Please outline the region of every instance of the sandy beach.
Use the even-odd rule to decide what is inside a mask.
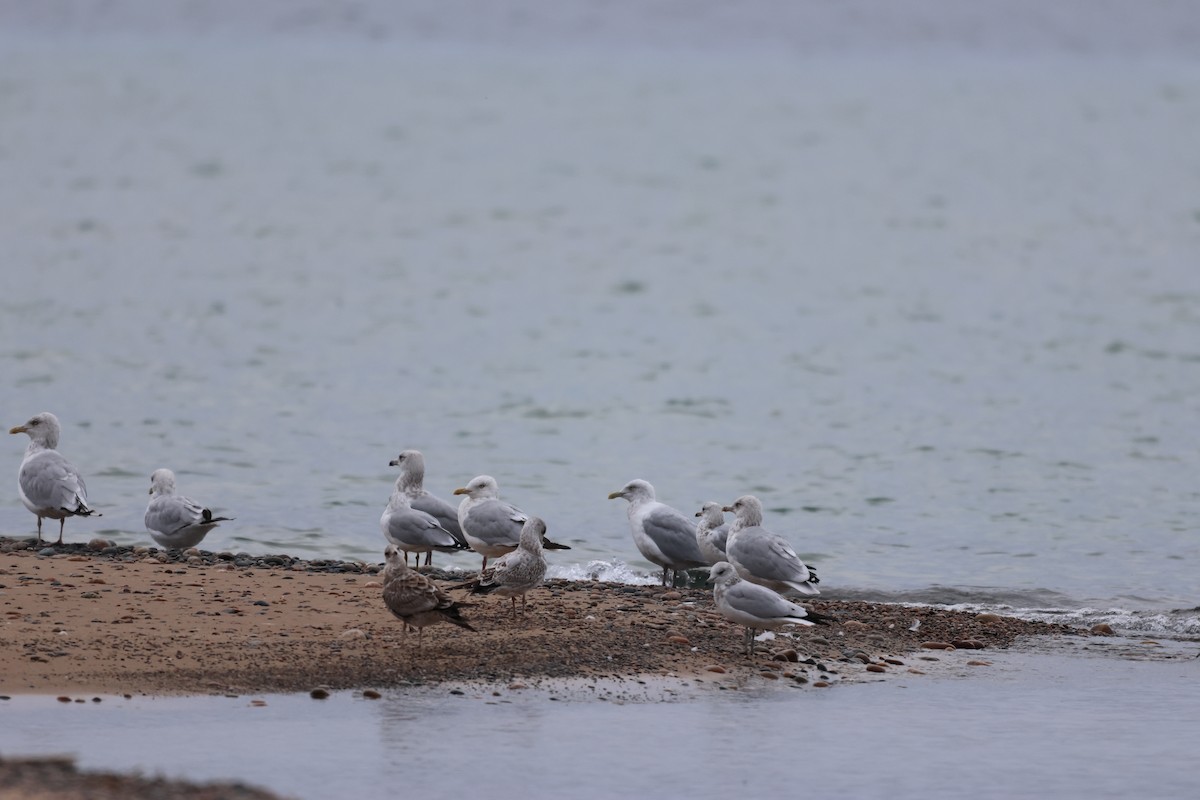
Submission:
[[[713,610],[711,592],[700,588],[668,588],[554,580],[530,594],[526,617],[513,618],[508,601],[476,597],[466,614],[476,632],[445,625],[427,628],[422,638],[406,633],[381,603],[380,565],[200,551],[169,553],[154,549],[75,544],[34,550],[30,539],[0,539],[0,609],[7,646],[0,655],[0,692],[7,694],[216,694],[386,688],[442,682],[510,683],[562,677],[634,679],[647,675],[742,681],[758,676],[818,686],[895,672],[913,673],[943,660],[985,663],[987,650],[1006,647],[1021,636],[1088,635],[1085,631],[988,614],[980,615],[928,608],[815,599],[810,606],[834,618],[833,623],[760,642],[752,659],[742,652],[740,628],[725,621]],[[448,585],[463,574],[431,573]]]

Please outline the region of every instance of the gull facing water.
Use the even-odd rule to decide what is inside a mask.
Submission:
[[[744,580],[737,573],[732,564],[723,561],[711,566],[709,580],[714,586],[714,602],[719,613],[732,622],[745,626],[744,641],[747,655],[753,655],[756,631],[765,629],[776,630],[787,624],[810,626],[817,624],[826,624],[826,618],[786,599],[770,589]]]
[[[461,546],[455,549],[469,549],[458,520],[457,508],[447,501],[432,494],[423,487],[425,463],[423,454],[417,450],[409,449],[401,452],[396,458],[389,462],[389,466],[400,466],[401,472],[396,484],[396,491],[402,491],[407,497],[411,508],[432,516]],[[430,566],[432,551],[426,551],[425,565]]]
[[[530,517],[518,508],[499,499],[498,483],[491,476],[481,475],[472,479],[466,486],[455,489],[453,495],[467,495],[462,501],[458,510],[458,519],[465,538],[470,547],[483,556],[481,571],[486,569],[488,558],[495,558],[515,550],[518,546],[522,529]],[[570,547],[550,541],[543,536],[542,545],[545,549],[570,549]]]
[[[214,516],[212,511],[189,498],[176,493],[176,481],[174,473],[170,469],[160,468],[151,475],[150,498],[144,517],[144,523],[154,541],[163,547],[171,549],[187,548],[197,546],[210,531],[223,521],[229,521],[234,518]]]
[[[516,618],[516,597],[521,597],[521,616],[525,615],[526,593],[543,583],[547,566],[543,552],[542,543],[546,528],[545,524],[539,517],[530,517],[522,527],[518,548],[500,557],[480,573],[477,579],[455,588],[469,588],[472,594],[484,594],[493,593],[502,597],[510,597],[512,604],[512,616]]]
[[[662,568],[662,586],[668,586],[668,572],[671,572],[671,586],[676,581],[679,571],[708,565],[697,544],[696,527],[683,513],[656,500],[653,486],[645,480],[635,478],[620,490],[608,494],[609,499],[623,498],[629,501],[627,513],[635,545],[646,559]]]
[[[57,544],[62,545],[65,518],[72,516],[102,516],[88,505],[86,484],[78,470],[56,450],[62,429],[55,415],[49,412],[42,412],[29,419],[26,423],[10,429],[10,434],[26,433],[31,438],[18,472],[18,487],[22,502],[37,518],[37,543],[42,544],[42,518],[56,519],[60,521],[60,533]]]
[[[785,538],[762,527],[762,503],[753,495],[744,495],[723,510],[735,512],[736,518],[730,529],[726,544],[728,560],[742,578],[784,594],[791,592],[812,596],[820,594],[815,584],[820,582],[814,570],[806,566]]]

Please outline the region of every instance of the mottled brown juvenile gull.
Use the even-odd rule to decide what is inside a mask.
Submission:
[[[458,508],[458,519],[464,535],[469,545],[483,556],[481,571],[487,567],[488,558],[495,558],[515,550],[519,544],[521,531],[530,517],[514,506],[499,499],[498,483],[491,476],[481,475],[474,478],[465,486],[454,490],[454,495],[466,495]],[[543,536],[542,546],[547,549],[570,549],[570,547],[550,541]]]
[[[460,609],[466,605],[456,601],[439,588],[430,578],[409,568],[398,547],[389,544],[385,549],[386,566],[383,575],[383,598],[385,604],[392,614],[405,623],[405,632],[409,625],[418,628],[420,648],[424,627],[442,622],[449,622],[468,630],[476,630],[461,616]]]
[[[397,490],[402,490],[407,496],[411,507],[434,517],[442,527],[462,546],[455,549],[469,549],[458,520],[456,507],[447,501],[432,494],[423,487],[425,463],[423,454],[417,450],[410,449],[402,451],[389,465],[401,467],[401,473],[396,485]],[[432,551],[426,551],[425,566],[431,565]]]
[[[454,552],[469,549],[465,544],[460,544],[450,532],[443,527],[435,517],[412,507],[408,496],[398,484],[380,518],[380,528],[386,540],[400,549],[404,554],[405,564],[410,552],[416,555],[414,566],[419,566],[421,553],[428,554],[435,550],[442,552]]]
[[[717,502],[709,501],[703,504],[700,511],[695,514],[701,521],[697,524],[696,533],[697,543],[701,553],[710,565],[727,560],[725,549],[727,537],[731,524],[724,519],[723,506]]]
[[[645,480],[635,478],[620,490],[608,494],[609,499],[623,498],[629,501],[627,513],[635,545],[646,559],[662,568],[662,585],[668,585],[668,572],[671,572],[671,586],[675,583],[679,571],[709,565],[699,549],[696,538],[696,525],[681,512],[656,500],[653,486]]]
[[[31,438],[18,472],[18,487],[22,502],[37,518],[37,544],[42,545],[42,523],[43,517],[60,520],[60,533],[57,544],[62,545],[65,518],[72,516],[102,516],[88,505],[86,484],[78,470],[56,450],[61,431],[58,419],[51,412],[42,412],[29,419],[26,423],[10,429],[10,434],[26,433]]]
[[[747,655],[753,655],[756,630],[776,630],[787,624],[810,626],[817,624],[826,624],[826,617],[785,599],[771,589],[743,580],[730,562],[721,561],[711,567],[709,580],[714,586],[714,602],[719,613],[732,622],[745,626],[744,641]]]
[[[518,548],[500,557],[480,573],[477,579],[453,588],[469,588],[472,593],[483,594],[491,593],[511,599],[513,617],[516,618],[516,597],[521,596],[521,615],[525,615],[526,593],[542,584],[546,571],[546,563],[543,553],[542,542],[546,528],[545,524],[539,517],[531,517],[523,524]]]
[[[762,503],[753,495],[744,495],[723,510],[734,512],[736,518],[730,529],[726,543],[726,556],[742,578],[784,594],[793,592],[805,595],[818,595],[819,591],[816,586],[819,580],[814,570],[806,566],[785,538],[762,527]]]
[[[175,474],[169,469],[159,468],[151,475],[150,498],[144,517],[144,523],[152,538],[163,547],[173,549],[194,547],[200,543],[208,533],[221,522],[234,519],[229,517],[215,516],[209,508],[200,505],[188,497],[177,494]]]

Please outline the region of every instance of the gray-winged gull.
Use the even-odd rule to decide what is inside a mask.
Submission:
[[[708,565],[697,544],[695,524],[681,512],[656,500],[653,486],[645,480],[635,478],[620,490],[608,494],[609,499],[623,498],[629,501],[627,513],[635,545],[646,559],[662,568],[662,585],[668,585],[668,572],[672,572],[671,581],[673,586],[679,571]]]
[[[62,544],[63,530],[67,516],[102,516],[88,505],[86,484],[78,470],[56,450],[62,429],[55,415],[49,412],[42,412],[29,419],[26,423],[10,429],[10,434],[27,433],[30,441],[18,472],[18,487],[22,502],[37,518],[37,544],[42,545],[42,523],[43,517],[60,520],[60,533],[57,544]]]
[[[481,571],[487,567],[488,558],[498,557],[516,549],[519,543],[521,531],[529,516],[514,506],[499,499],[499,489],[495,479],[487,475],[481,475],[472,479],[466,486],[455,489],[453,495],[466,495],[459,506],[458,517],[462,531],[469,545],[483,556]],[[547,549],[570,549],[570,547],[550,541],[543,536],[542,546]]]
[[[696,532],[697,543],[701,553],[710,565],[727,560],[725,549],[731,523],[725,521],[723,508],[721,504],[711,501],[703,503],[700,511],[695,514],[700,520],[697,525]]]
[[[399,466],[402,471],[395,487],[407,495],[411,507],[432,516],[462,545],[461,550],[470,548],[462,534],[457,514],[457,508],[449,502],[432,494],[423,487],[425,463],[423,454],[419,450],[409,449],[403,451],[388,464],[392,466]],[[432,551],[427,551],[425,562],[427,566],[431,564]]]
[[[711,566],[709,582],[714,584],[714,600],[717,610],[729,621],[745,626],[744,641],[747,655],[753,655],[755,631],[768,629],[776,630],[785,625],[792,624],[806,626],[817,624],[826,624],[826,618],[784,598],[769,588],[742,580],[731,563],[723,561]]]
[[[419,566],[421,553],[429,554],[435,550],[442,552],[454,552],[468,549],[467,544],[459,542],[449,530],[445,529],[439,520],[430,514],[412,507],[409,496],[401,486],[400,478],[379,521],[381,531],[385,539],[404,553],[405,564],[410,552],[416,555],[414,566]]]
[[[744,579],[785,594],[791,592],[807,595],[820,594],[815,584],[820,582],[814,570],[806,566],[785,538],[762,527],[763,516],[761,502],[751,494],[737,499],[732,506],[723,508],[736,514],[726,542],[727,559]]]
[[[177,494],[175,474],[169,469],[161,468],[151,474],[150,498],[144,517],[144,524],[154,541],[163,547],[173,549],[194,547],[202,541],[206,535],[221,522],[234,519],[229,517],[215,516],[210,509],[202,506],[188,497]]]

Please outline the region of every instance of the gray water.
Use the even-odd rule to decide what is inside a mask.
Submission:
[[[1104,619],[1138,635],[1200,636],[1196,582],[1200,521],[1200,148],[1200,37],[1189,5],[991,4],[799,4],[759,2],[676,11],[632,4],[423,6],[367,3],[295,9],[293,4],[7,4],[0,7],[0,272],[0,414],[6,427],[49,409],[65,424],[61,450],[82,468],[101,518],[67,522],[66,538],[150,543],[141,521],[151,471],[174,468],[183,491],[236,518],[208,537],[205,548],[381,560],[380,516],[395,476],[386,463],[405,447],[425,451],[428,488],[446,497],[478,473],[495,475],[507,500],[547,519],[552,537],[574,548],[554,555],[553,575],[652,581],[610,492],[639,476],[681,510],[753,492],[765,502],[768,523],[820,569],[826,594],[994,609],[1087,625]],[[858,705],[903,726],[904,700],[938,688],[841,692],[816,717]],[[813,709],[774,710],[774,700],[738,708],[770,730],[797,725],[806,748]],[[35,522],[19,502],[14,476],[0,483],[0,532],[31,535]],[[675,730],[731,705],[628,710]],[[1140,729],[1165,754],[1145,768],[1168,772],[1179,728]],[[1003,715],[1011,695],[982,693],[978,725]],[[1097,764],[1126,753],[1127,739],[1090,739]],[[1082,731],[1097,721],[1080,701],[1065,719]],[[12,436],[7,455],[15,474],[25,441]],[[1130,786],[1108,773],[1084,787]],[[1147,701],[1166,706],[1182,678]],[[506,719],[485,717],[483,730],[508,730]],[[1009,689],[1038,700],[1042,684]],[[1054,683],[1046,692],[1100,691]]]

